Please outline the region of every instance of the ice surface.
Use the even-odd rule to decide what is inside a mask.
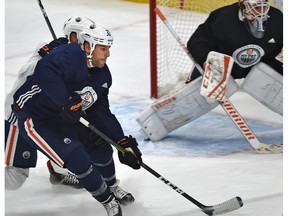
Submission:
[[[60,0],[41,0],[57,36],[62,36],[62,24],[69,17],[73,15],[83,15],[103,24],[110,29],[115,39],[108,62],[113,78],[113,84],[110,95],[111,101],[111,108],[121,123],[126,134],[131,134],[138,139],[144,162],[156,171],[194,198],[206,205],[214,205],[239,195],[244,201],[244,206],[238,210],[225,215],[238,216],[281,216],[283,212],[283,154],[263,155],[254,152],[220,107],[191,123],[173,132],[164,140],[157,142],[144,141],[141,136],[135,119],[146,106],[152,101],[149,99],[150,89],[149,79],[150,75],[149,48],[149,17],[148,4],[141,4],[118,0]],[[106,215],[104,208],[97,202],[84,190],[75,190],[58,187],[52,187],[48,179],[49,175],[46,166],[46,158],[40,154],[36,169],[30,169],[30,176],[22,188],[16,191],[5,191],[5,208],[2,213],[8,216],[76,216],[83,215],[87,216]],[[5,0],[5,95],[10,91],[19,69],[28,59],[38,43],[42,41],[50,41],[52,38],[36,0]],[[123,207],[123,216],[196,216],[204,215],[195,205],[174,191],[162,182],[143,169],[136,171],[119,163],[115,153],[117,176],[121,181],[121,186],[135,196],[136,201],[132,206]],[[278,143],[283,141],[283,123],[281,117],[267,109],[243,92],[238,92],[231,98],[232,102],[245,119],[260,141],[268,143]]]

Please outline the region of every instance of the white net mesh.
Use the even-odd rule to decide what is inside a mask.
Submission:
[[[192,61],[183,50],[175,39],[158,16],[156,20],[157,62],[157,79],[158,97],[168,94],[184,86],[186,77],[189,74],[193,67]],[[208,16],[209,13],[215,9],[223,6],[237,2],[237,0],[162,0],[158,0],[156,5],[163,13],[173,28],[177,33],[185,45],[192,34],[200,24],[204,22]]]
[[[191,71],[193,67],[192,61],[182,49],[178,43],[162,22],[160,18],[156,15],[156,28],[157,64],[157,86],[158,98],[168,94],[185,86],[185,79]],[[199,25],[205,21],[210,12],[220,7],[238,2],[237,0],[156,0],[156,7],[158,7],[166,17],[172,27],[177,33],[185,45],[190,37]],[[271,4],[279,9],[283,11],[283,0],[272,0]]]

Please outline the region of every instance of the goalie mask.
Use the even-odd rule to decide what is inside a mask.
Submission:
[[[244,20],[248,21],[254,28],[256,31],[260,32],[264,32],[265,28],[265,22],[267,21],[268,17],[268,12],[270,8],[270,0],[239,0],[239,4]]]
[[[113,38],[109,30],[107,29],[103,26],[99,24],[95,24],[93,28],[84,28],[80,34],[79,40],[79,44],[80,44],[82,49],[84,50],[84,43],[85,41],[89,43],[90,47],[90,53],[87,57],[89,61],[89,64],[92,65],[92,53],[94,50],[97,44],[105,46],[112,46],[113,42]]]
[[[87,28],[87,29],[91,28],[95,28],[95,23],[91,20],[85,17],[81,16],[72,16],[74,17],[70,17],[64,24],[63,29],[64,36],[70,41],[70,35],[73,31],[74,32],[76,33],[78,42],[79,42],[80,32],[81,32],[83,28]]]

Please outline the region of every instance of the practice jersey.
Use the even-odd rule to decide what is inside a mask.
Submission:
[[[199,26],[189,40],[187,44],[188,50],[196,61],[202,66],[206,60],[207,56],[210,51],[215,51],[232,56],[235,62],[231,74],[234,79],[242,78],[246,77],[252,66],[261,61],[269,65],[283,75],[282,63],[281,63],[274,58],[281,52],[283,45],[283,15],[281,11],[275,8],[271,7],[268,14],[268,19],[265,28],[264,36],[261,38],[254,37],[248,30],[246,25],[239,17],[239,7],[237,2],[231,5],[223,7],[212,12],[204,23]],[[198,71],[198,76],[200,75]]]

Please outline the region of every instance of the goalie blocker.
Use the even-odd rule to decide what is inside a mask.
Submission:
[[[214,103],[207,102],[206,98],[200,94],[200,90],[202,83],[202,77],[198,77],[183,88],[168,96],[161,98],[144,110],[136,120],[140,124],[142,133],[146,139],[149,138],[153,141],[157,141],[162,139],[167,136],[167,134],[176,129],[186,124],[207,113],[219,105],[218,101],[212,102]],[[238,86],[236,82],[230,77],[227,88],[226,96],[230,97],[232,95],[238,90]]]

